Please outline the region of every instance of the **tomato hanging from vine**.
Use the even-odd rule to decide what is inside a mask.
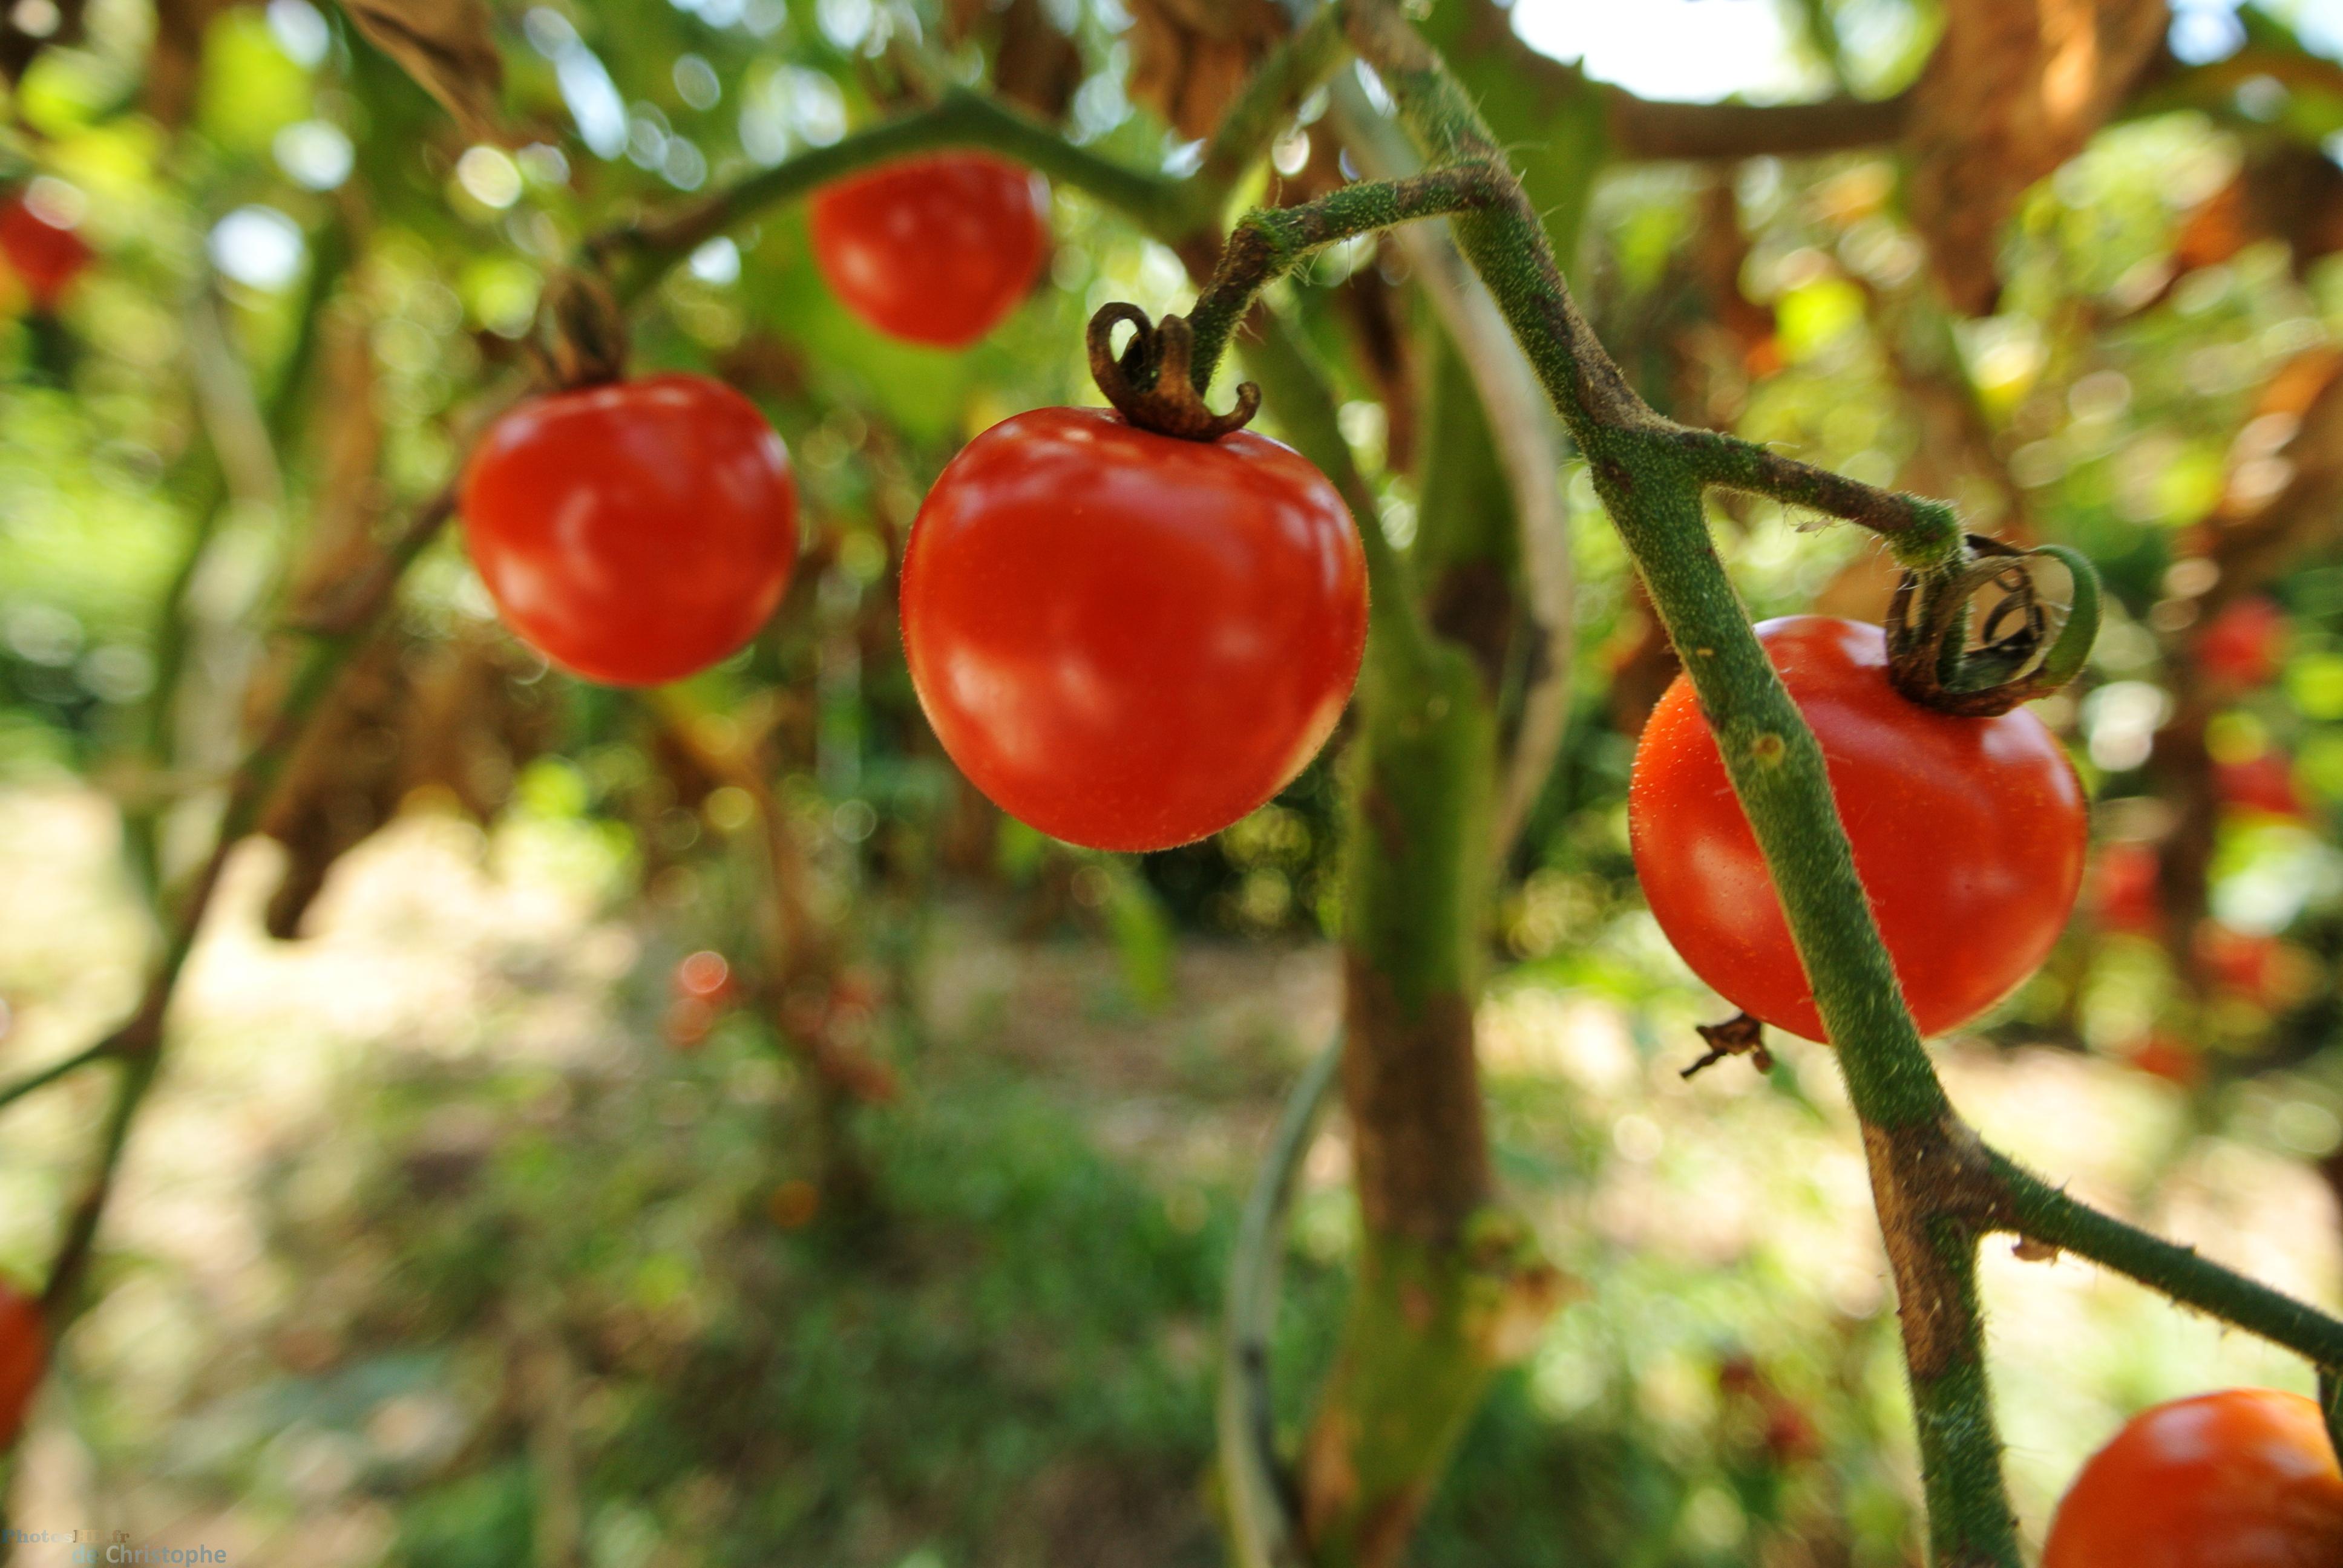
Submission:
[[[1068,841],[1117,851],[1162,849],[1210,835],[1264,803],[1299,772],[1330,736],[1353,686],[1364,644],[1367,606],[1363,556],[1347,509],[1326,478],[1292,449],[1244,430],[1197,441],[1142,430],[1107,410],[1053,407],[1021,414],[978,437],[943,471],[919,515],[906,552],[901,588],[904,644],[920,700],[946,751],[982,792],[1021,820]]]
[[[810,235],[816,262],[832,290],[854,314],[890,337],[934,347],[958,349],[982,337],[1011,313],[1031,288],[1047,248],[1046,194],[1037,176],[1016,165],[982,153],[953,153],[897,161],[825,186],[810,203]]]
[[[475,449],[461,482],[461,510],[472,558],[509,628],[555,664],[594,680],[631,687],[673,681],[718,662],[749,640],[779,604],[798,555],[797,495],[786,447],[753,404],[731,387],[702,377],[671,374],[586,387],[529,400],[498,419]]]
[[[2023,709],[1988,719],[1957,717],[1927,709],[1899,693],[1888,679],[1885,638],[1878,628],[1826,617],[1794,617],[1761,624],[1757,636],[1821,744],[1838,810],[1904,993],[1924,1034],[1964,1024],[2003,998],[2044,960],[2074,906],[2083,869],[2087,821],[2082,787],[2058,743],[2038,719]],[[1638,747],[1630,789],[1630,830],[1636,869],[1654,918],[1694,971],[1732,1003],[1763,1021],[1818,1040],[1825,1032],[1772,880],[1688,681],[1680,675],[1654,710]]]
[[[2042,1568],[2326,1568],[2343,1562],[2343,1474],[2317,1403],[2300,1395],[2260,1389],[2232,1389],[2159,1404],[2136,1416],[2084,1465],[2057,1508],[2045,1546]]]

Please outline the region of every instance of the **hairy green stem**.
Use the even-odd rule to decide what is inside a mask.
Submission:
[[[1984,1151],[1998,1191],[1993,1208],[1994,1227],[2087,1259],[2143,1283],[2171,1299],[2292,1351],[2328,1372],[2343,1372],[2343,1321],[2202,1257],[2195,1250],[2144,1231],[2077,1200],[1998,1151]]]
[[[607,232],[589,243],[588,250],[612,264],[620,297],[631,297],[695,248],[776,205],[805,196],[823,185],[890,159],[950,148],[987,149],[1012,158],[1054,180],[1086,192],[1158,233],[1186,230],[1190,200],[1179,180],[1139,171],[1073,145],[1043,123],[980,93],[954,85],[932,106],[854,133],[828,146],[812,148],[669,215]]]
[[[1207,388],[1232,334],[1261,290],[1324,246],[1413,220],[1465,211],[1503,199],[1512,179],[1501,164],[1475,163],[1448,165],[1402,179],[1351,184],[1301,206],[1260,208],[1247,214],[1229,237],[1212,277],[1199,295],[1188,317],[1194,340],[1190,376],[1198,391]]]
[[[1962,539],[1947,511],[1874,491],[1723,437],[1685,431],[1655,415],[1632,389],[1583,318],[1562,279],[1544,231],[1516,185],[1510,200],[1454,216],[1457,241],[1490,288],[1589,463],[1597,491],[1626,543],[1692,681],[1783,901],[1787,922],[1872,1147],[1875,1193],[1898,1283],[1936,1554],[1946,1563],[2016,1567],[2016,1528],[2002,1482],[1980,1346],[1972,1239],[1943,1231],[1896,1168],[1896,1133],[1941,1125],[1952,1111],[1902,996],[1837,818],[1820,748],[1761,649],[1707,532],[1704,487],[1725,482],[1804,504],[1840,502],[1855,520],[1918,538],[1904,548],[1922,558],[1957,559]],[[1405,124],[1434,163],[1498,163],[1498,149],[1468,99],[1395,9],[1375,0],[1345,5],[1353,46],[1382,76]]]
[[[96,1062],[110,1059],[116,1054],[114,1040],[107,1038],[34,1070],[0,1088],[0,1107],[4,1107],[33,1092]]]

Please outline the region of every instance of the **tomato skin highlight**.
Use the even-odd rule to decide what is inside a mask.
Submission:
[[[1106,409],[1057,407],[1020,414],[976,437],[944,471],[921,508],[905,553],[901,598],[904,645],[920,701],[947,753],[980,790],[1011,814],[1058,839],[1105,850],[1135,851],[1169,848],[1217,832],[1268,800],[1305,766],[1332,731],[1356,679],[1368,622],[1364,558],[1347,508],[1326,478],[1292,449],[1244,430],[1202,443],[1140,431]]]
[[[523,403],[496,420],[473,451],[463,477],[460,505],[472,558],[508,628],[553,663],[590,679],[620,686],[649,686],[681,678],[728,657],[755,635],[779,602],[798,555],[797,493],[785,446],[752,403],[729,387],[700,376],[669,374],[556,393]]]
[[[1032,286],[1047,247],[1046,194],[1037,176],[1018,165],[984,154],[957,153],[896,161],[826,186],[810,202],[810,236],[817,265],[840,301],[871,327],[899,339],[944,348],[960,348],[980,338],[1014,310]]]
[[[2077,899],[2083,866],[2087,816],[2080,782],[2055,737],[2025,709],[1989,719],[1957,718],[1921,707],[1897,693],[1887,678],[1885,637],[1876,626],[1809,615],[1764,622],[1756,633],[1819,741],[1857,869],[1921,1033],[1936,1034],[1971,1020],[2000,1000],[2038,966],[2059,935]],[[1725,999],[1765,1022],[1814,1040],[1826,1038],[1771,879],[1688,680],[1679,675],[1654,711],[1638,745],[1630,788],[1630,833],[1636,869],[1653,914],[1686,963]]]
[[[2057,1508],[2045,1547],[2042,1568],[2330,1568],[2343,1562],[2343,1478],[2316,1402],[2298,1394],[2238,1388],[2167,1402],[2141,1412],[2086,1462]]]
[[[74,228],[53,223],[34,210],[18,193],[0,201],[0,254],[25,286],[25,293],[38,309],[53,312],[94,258],[94,251]]]

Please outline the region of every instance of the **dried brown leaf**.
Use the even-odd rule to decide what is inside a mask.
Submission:
[[[1949,0],[1944,36],[1917,88],[1906,142],[1914,162],[1909,197],[1913,219],[1928,241],[1935,272],[1954,307],[1971,315],[1990,312],[1998,296],[1996,256],[2002,226],[2026,189],[2083,147],[2152,60],[2168,24],[2166,0]]]
[[[1257,63],[1288,30],[1286,15],[1273,0],[1132,0],[1131,91],[1132,97],[1154,109],[1185,136],[1198,139],[1210,135]]]
[[[992,85],[999,95],[1023,107],[1050,124],[1061,120],[1083,76],[1083,62],[1078,46],[1052,20],[1041,0],[1007,0],[1006,5],[980,0],[949,0],[945,18],[945,41],[956,45],[972,39],[981,44],[991,59]]]
[[[489,13],[484,0],[343,0],[343,7],[360,32],[396,61],[451,113],[468,136],[477,141],[504,140],[499,129],[502,64],[493,40]]]
[[[193,107],[200,77],[203,42],[210,21],[227,5],[228,0],[158,0],[155,13],[155,31],[141,93],[144,113],[164,126],[176,128],[185,123]],[[77,14],[82,7],[77,2],[71,9]]]

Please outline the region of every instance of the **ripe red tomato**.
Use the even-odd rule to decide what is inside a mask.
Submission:
[[[1367,605],[1363,555],[1342,500],[1324,477],[1291,448],[1246,431],[1200,443],[1140,430],[1105,409],[1052,407],[1016,416],[977,437],[946,468],[921,508],[906,551],[900,594],[905,649],[920,703],[947,752],[978,788],[1009,812],[1044,832],[1092,848],[1132,851],[1166,848],[1214,833],[1263,803],[1300,771],[1331,734],[1354,683],[1365,638]]]
[[[2152,935],[2161,928],[2164,918],[2158,888],[2159,857],[2154,846],[2139,842],[2125,841],[2107,844],[2099,853],[2095,879],[2095,903],[2099,924],[2107,930]]]
[[[2295,784],[2292,765],[2284,754],[2271,749],[2246,760],[2215,764],[2215,793],[2225,806],[2274,816],[2298,818],[2303,815],[2303,799]]]
[[[48,1359],[47,1334],[39,1300],[5,1281],[0,1281],[0,1453],[15,1444],[29,1406],[45,1375]]]
[[[2194,953],[2206,976],[2215,986],[2257,1002],[2268,1003],[2281,990],[2287,962],[2285,946],[2273,935],[2237,930],[2207,920],[2195,932]]]
[[[1823,748],[1835,796],[1888,951],[1922,1033],[1936,1034],[1972,1019],[2006,995],[2043,960],[2063,928],[2079,890],[2087,819],[2081,786],[2056,739],[2025,709],[1986,719],[1954,717],[1912,703],[1889,684],[1884,635],[1876,627],[1825,617],[1792,617],[1761,624],[1756,633]],[[1769,876],[1689,683],[1680,676],[1662,699],[1642,735],[1630,783],[1630,830],[1635,865],[1652,912],[1685,961],[1726,1000],[1765,1022],[1818,1040],[1824,1030]]]
[[[2141,1412],[2085,1464],[2056,1510],[2045,1548],[2042,1568],[2328,1568],[2343,1561],[2343,1477],[2316,1403],[2297,1394],[2240,1388],[2167,1402]]]
[[[2193,1087],[2205,1077],[2205,1060],[2202,1053],[2184,1039],[2161,1032],[2153,1034],[2128,1051],[2128,1061],[2136,1069],[2184,1088]]]
[[[824,187],[811,202],[810,232],[815,258],[830,286],[850,310],[880,331],[908,341],[944,347],[962,347],[985,335],[1010,313],[1031,289],[1046,248],[1045,190],[1036,176],[1021,166],[984,154],[956,153],[894,162]]]
[[[2268,598],[2255,596],[2231,601],[2205,625],[2195,640],[2195,655],[2200,668],[2210,677],[2236,688],[2249,689],[2265,684],[2275,676],[2287,625],[2282,610]]]
[[[669,374],[551,394],[520,405],[496,421],[475,449],[463,477],[461,506],[471,558],[511,630],[553,662],[587,678],[617,685],[652,685],[689,676],[733,652],[755,634],[779,603],[798,554],[797,495],[785,446],[752,404],[731,387],[699,376]]]
[[[35,307],[53,311],[95,256],[75,228],[51,220],[27,203],[21,192],[0,202],[0,254],[21,281]]]

